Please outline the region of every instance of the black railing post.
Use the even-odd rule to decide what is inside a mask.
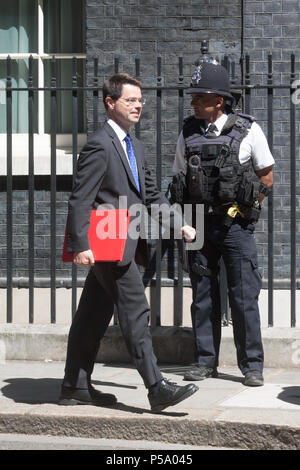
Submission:
[[[96,87],[93,91],[93,128],[94,132],[97,130],[98,126],[98,121],[99,101],[98,78],[98,58],[94,58],[94,68],[93,87]]]
[[[56,143],[57,121],[57,91],[56,68],[56,61],[54,55],[51,61],[51,111],[50,109],[51,117],[51,165],[50,188],[50,262],[50,277],[51,291],[50,295],[51,311],[51,323],[56,323]]]
[[[162,250],[161,227],[159,223],[159,237],[156,243],[156,272],[155,287],[150,287],[151,295],[151,326],[159,326],[161,323],[161,266]],[[157,82],[156,105],[156,178],[157,188],[161,191],[161,179],[162,175],[161,166],[161,152],[162,140],[161,129],[162,107],[162,90],[159,88],[162,86],[161,67],[161,57],[157,57]]]
[[[247,54],[246,53],[245,60],[245,84],[247,88],[245,90],[245,112],[249,114],[251,113],[251,107],[250,102],[251,96],[250,81],[250,56]]]
[[[234,85],[236,84],[236,65],[234,61],[231,62],[231,68],[230,66],[231,72],[231,84]]]
[[[296,177],[297,173],[296,162],[296,115],[295,106],[291,96],[290,103],[290,194],[291,200],[290,229],[291,251],[291,323],[291,327],[296,327],[296,226],[297,222],[296,215]],[[291,54],[291,71],[290,78],[291,84],[295,81],[295,55]],[[293,89],[291,86],[291,94],[293,93]]]
[[[119,73],[119,58],[117,57],[115,57],[114,62],[114,72],[115,74]],[[116,306],[115,306],[114,310],[113,321],[114,325],[117,325],[118,323],[118,314]]]
[[[138,79],[140,76],[140,60],[141,59],[137,58],[135,60],[135,75]],[[140,139],[140,120],[135,126],[135,134],[136,138]]]
[[[7,72],[6,95],[6,103],[7,107],[6,111],[7,135],[7,197],[6,218],[7,226],[6,230],[7,248],[6,246],[7,254],[7,322],[12,323],[13,309],[13,249],[13,211],[12,194],[13,188],[12,165],[12,94],[11,87],[12,89],[11,66],[11,57],[7,56]]]
[[[174,279],[174,291],[173,295],[174,305],[174,316],[173,320],[174,326],[181,326],[183,318],[183,269],[182,264],[179,258],[179,252],[177,251],[178,254],[177,259],[177,274],[178,278],[176,284]],[[183,126],[184,112],[184,106],[183,73],[183,58],[179,56],[179,61],[178,65],[179,69],[178,84],[179,88],[178,89],[178,134],[180,134],[182,130]],[[184,243],[182,239],[177,243]]]
[[[161,164],[161,153],[162,137],[161,128],[162,106],[162,92],[161,87],[162,87],[161,64],[161,57],[157,57],[157,79],[156,108],[156,129],[157,133],[156,142],[156,180],[158,189],[161,190],[161,180],[162,174],[161,169],[162,171]]]
[[[33,57],[30,55],[29,62],[28,91],[28,133],[29,131],[28,139],[28,153],[29,151],[28,160],[28,267],[29,289],[29,323],[34,323],[34,265],[35,267],[34,258],[34,250],[35,242],[34,229],[35,225],[34,214],[35,214],[34,207],[34,118],[34,107],[33,72]]]
[[[78,150],[77,146],[78,132],[78,92],[77,88],[78,84],[77,69],[77,61],[76,57],[73,57],[72,86],[73,90],[72,91],[72,143],[73,165],[73,183],[74,181],[74,175],[77,162],[77,154]],[[72,262],[72,303],[71,307],[72,311],[72,318],[74,318],[76,312],[77,306],[77,266]]]
[[[273,191],[270,192],[268,199],[268,326],[273,326],[273,297],[274,289],[273,285],[274,277],[273,263],[274,253],[274,222],[273,199]],[[269,84],[268,93],[268,97],[267,101],[268,109],[268,142],[271,153],[273,154],[273,85],[273,71],[272,56],[270,53],[268,56],[268,86]]]
[[[224,261],[222,256],[220,259],[219,266],[220,271],[219,278],[219,286],[220,300],[221,318],[223,326],[229,326],[228,298],[228,286],[226,270]],[[231,69],[233,73],[231,77],[230,83],[233,84],[232,77],[235,79],[235,75],[234,62],[230,63],[228,55],[225,55],[223,61],[223,66],[227,69],[229,76]]]
[[[229,74],[230,70],[230,66],[229,59],[228,55],[224,55],[224,57],[222,61],[222,65],[225,67]]]
[[[119,58],[117,57],[115,57],[114,62],[114,72],[115,74],[119,73]]]

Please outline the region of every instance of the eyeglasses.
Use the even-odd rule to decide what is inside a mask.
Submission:
[[[125,101],[126,101],[127,105],[133,107],[136,103],[140,105],[144,106],[146,102],[146,99],[142,98],[141,99],[137,98],[119,98],[121,99]]]

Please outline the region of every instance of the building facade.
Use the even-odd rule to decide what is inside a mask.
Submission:
[[[272,81],[271,98],[267,88],[254,88],[248,94],[249,111],[254,115],[268,136],[276,162],[273,196],[274,238],[273,256],[275,284],[279,288],[288,288],[291,270],[291,168],[295,168],[299,182],[299,105],[294,106],[291,118],[291,84],[299,79],[300,45],[300,2],[294,0],[264,1],[242,0],[12,0],[1,3],[0,34],[0,118],[0,229],[0,269],[1,287],[5,287],[7,266],[7,96],[4,89],[7,83],[7,54],[11,56],[10,72],[12,87],[23,89],[12,93],[12,203],[13,223],[12,266],[15,283],[28,278],[28,137],[29,127],[27,86],[35,86],[33,110],[34,159],[35,190],[34,194],[35,234],[35,283],[49,280],[51,237],[50,211],[51,133],[51,92],[45,89],[51,85],[66,89],[57,91],[56,116],[56,245],[57,253],[56,276],[61,279],[70,278],[71,268],[60,262],[60,249],[63,239],[68,197],[72,183],[73,153],[72,90],[68,89],[74,85],[74,62],[72,57],[76,57],[75,73],[76,85],[88,87],[101,86],[103,79],[118,70],[141,75],[147,102],[138,132],[146,147],[148,159],[153,171],[157,172],[157,152],[160,154],[159,184],[166,190],[172,174],[171,168],[180,125],[178,84],[187,86],[197,60],[201,57],[201,43],[208,40],[209,54],[221,61],[227,60],[236,85],[249,81],[253,85],[266,85]],[[105,115],[100,93],[86,89],[78,91],[76,133],[78,150],[95,126],[103,122]],[[268,278],[268,211],[266,203],[256,231],[260,265],[264,280]],[[166,251],[162,266],[162,277],[166,285],[176,277],[176,262],[173,249]],[[300,254],[299,187],[295,196],[296,224],[296,276],[300,277]],[[191,111],[188,98],[183,94],[183,113],[186,117]],[[272,102],[272,136],[268,125],[270,97]],[[291,142],[291,121],[296,134],[294,149]],[[295,73],[291,73],[291,54],[295,54]],[[155,276],[155,258],[147,277]],[[245,56],[250,55],[249,70],[245,68]],[[31,54],[33,58],[31,69],[28,62]],[[85,271],[79,271],[79,278],[84,277]],[[161,87],[158,101],[157,84]],[[157,114],[158,102],[160,107],[159,118]],[[244,93],[243,107],[247,98]]]

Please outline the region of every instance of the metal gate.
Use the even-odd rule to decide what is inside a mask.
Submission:
[[[6,255],[6,276],[2,276],[1,285],[7,292],[7,323],[13,322],[13,287],[27,287],[29,291],[29,323],[34,323],[34,288],[41,285],[51,290],[51,323],[56,323],[56,295],[58,287],[66,286],[72,288],[72,301],[71,310],[73,316],[77,305],[76,290],[78,283],[77,267],[73,265],[70,277],[62,280],[57,280],[57,254],[61,248],[57,243],[57,205],[56,194],[59,182],[56,169],[57,157],[57,101],[60,94],[70,94],[72,98],[72,156],[74,169],[78,154],[78,98],[83,92],[92,105],[92,109],[89,113],[93,130],[99,126],[99,108],[102,84],[100,80],[98,59],[94,59],[94,75],[90,86],[78,86],[77,59],[73,57],[73,74],[72,83],[67,87],[57,86],[55,57],[51,62],[52,77],[50,87],[40,88],[34,86],[33,66],[34,58],[29,59],[28,87],[13,87],[11,75],[12,59],[8,56],[6,60],[7,76],[5,87],[2,91],[6,97],[6,119],[7,173],[1,184],[1,191],[6,193],[6,246],[1,246]],[[296,158],[297,149],[296,136],[296,103],[294,97],[297,90],[295,63],[295,56],[291,55],[289,75],[291,80],[283,85],[274,84],[272,55],[268,55],[268,70],[266,84],[252,83],[250,72],[250,56],[245,54],[238,65],[225,56],[223,62],[230,72],[232,89],[241,90],[243,111],[250,114],[253,95],[255,90],[266,90],[267,133],[269,145],[272,153],[274,141],[274,93],[281,88],[290,92],[289,126],[290,152],[290,269],[290,324],[293,328],[296,324],[296,255],[297,251],[296,238],[296,179],[297,175]],[[35,174],[34,161],[35,150],[34,137],[35,104],[39,91],[48,94],[50,99],[50,128],[51,170],[47,180],[50,193],[50,202],[49,211],[50,261],[49,274],[41,281],[35,277],[36,249],[35,224],[35,192],[39,177]],[[16,178],[13,174],[13,138],[12,123],[13,113],[12,98],[14,93],[27,92],[28,120],[28,173],[26,177],[26,189],[28,198],[27,271],[28,275],[21,279],[14,275],[13,264],[14,253],[13,222],[13,204]],[[185,112],[184,104],[185,78],[183,74],[183,58],[178,58],[178,72],[177,83],[168,86],[164,83],[161,60],[158,56],[157,61],[155,83],[150,86],[145,86],[144,90],[152,90],[155,95],[155,113],[154,118],[156,130],[156,177],[158,189],[162,189],[162,141],[163,99],[171,90],[177,94],[177,101],[174,105],[174,113],[178,113],[178,132],[181,130]],[[151,298],[152,324],[160,325],[161,288],[165,281],[162,277],[162,256],[168,248],[159,239],[155,248],[153,262],[154,268],[144,275],[145,285],[151,285]],[[274,266],[274,198],[272,192],[267,199],[267,255],[268,263],[266,283],[268,290],[268,324],[273,327]],[[184,274],[175,251],[175,277],[167,283],[173,287],[174,305],[174,325],[180,326],[182,322],[183,290],[189,283]],[[224,320],[228,320],[225,271],[221,269],[221,282]],[[140,60],[135,60],[135,74],[140,77]],[[136,126],[135,132],[137,137],[141,136],[141,123]],[[115,72],[119,71],[121,64],[115,59],[114,66]],[[72,181],[70,176],[68,184],[70,190]]]

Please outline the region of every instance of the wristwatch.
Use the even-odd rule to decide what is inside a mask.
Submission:
[[[271,188],[268,188],[265,184],[261,182],[260,184],[259,191],[261,193],[266,197],[270,194],[271,190]]]

